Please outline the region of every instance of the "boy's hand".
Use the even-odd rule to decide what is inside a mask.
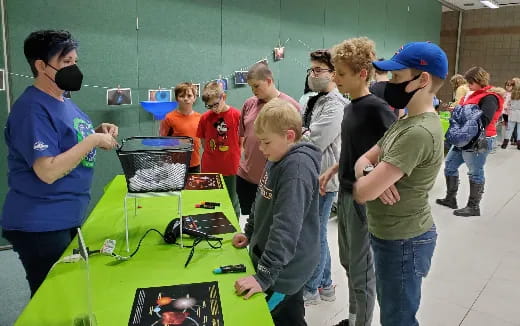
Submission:
[[[400,200],[400,196],[395,186],[396,185],[392,185],[382,193],[379,197],[379,198],[383,204],[388,205],[392,205],[396,203]]]
[[[249,243],[249,241],[245,234],[241,233],[238,233],[233,236],[232,243],[235,248],[242,248],[246,247]]]
[[[262,292],[262,289],[260,285],[253,276],[247,276],[236,281],[235,284],[235,288],[237,295],[243,295],[245,292],[244,299],[248,299],[253,295],[256,293]]]
[[[319,176],[319,187],[320,195],[324,196],[326,192],[326,187],[328,183],[334,174],[334,172],[331,167],[330,169],[329,167],[323,174]]]

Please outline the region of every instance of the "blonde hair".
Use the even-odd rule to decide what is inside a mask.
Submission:
[[[194,96],[195,98],[197,95],[195,86],[191,83],[187,82],[183,82],[176,85],[174,91],[176,101],[178,97],[185,94],[191,89],[192,93]]]
[[[457,90],[461,85],[463,85],[467,84],[467,82],[463,75],[457,74],[456,74],[451,77],[450,82],[453,88],[453,90]]]
[[[513,83],[513,88],[511,94],[511,99],[514,100],[520,100],[520,78],[516,77],[512,79]]]
[[[468,83],[475,83],[481,86],[482,87],[489,86],[490,74],[481,67],[476,66],[471,68],[466,72],[464,76]]]
[[[503,98],[504,100],[505,98],[507,93],[505,89],[501,87],[492,87],[487,91],[492,92],[493,92],[497,94]]]
[[[301,116],[294,106],[290,103],[281,99],[275,98],[265,104],[261,110],[254,123],[254,129],[256,135],[262,134],[266,132],[271,132],[279,134],[285,134],[285,131],[292,130],[296,133],[295,142],[300,141],[302,134],[302,120]]]
[[[354,73],[358,73],[364,69],[367,71],[367,83],[372,77],[375,69],[371,62],[376,61],[375,48],[375,42],[365,37],[360,37],[358,38],[352,38],[344,41],[336,45],[331,49],[332,59],[334,66],[341,64],[347,65]]]
[[[259,62],[250,67],[248,71],[247,77],[247,81],[253,80],[264,81],[268,79],[270,79],[274,81],[274,78],[272,72],[266,64],[262,62]]]
[[[217,98],[221,98],[223,96],[224,92],[224,91],[221,85],[215,81],[213,81],[206,84],[202,92],[202,99],[204,103],[206,103],[211,99]]]

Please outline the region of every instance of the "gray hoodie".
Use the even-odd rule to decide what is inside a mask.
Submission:
[[[250,242],[249,246],[250,254],[257,271],[255,278],[261,286],[263,291],[267,289],[289,295],[296,294],[311,276],[319,260],[320,251],[319,230],[320,226],[318,206],[319,192],[318,180],[320,169],[321,152],[319,148],[309,143],[299,143],[294,145],[280,161],[267,163],[257,191],[255,202],[245,228],[245,233]]]
[[[311,117],[311,123],[309,127],[310,132],[304,133],[303,140],[308,141],[318,146],[322,153],[321,167],[320,174],[324,173],[327,169],[339,162],[341,146],[341,123],[343,119],[343,114],[345,106],[351,102],[342,95],[335,87],[331,92],[321,97],[316,101]],[[335,174],[326,186],[326,192],[337,192],[339,188],[338,174]],[[303,117],[308,109],[307,104],[301,112]]]

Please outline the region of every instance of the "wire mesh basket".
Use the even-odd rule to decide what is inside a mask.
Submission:
[[[116,152],[121,163],[126,179],[128,191],[132,193],[153,192],[164,192],[182,190],[185,185],[187,177],[187,173],[193,149],[193,139],[189,137],[131,137],[123,140],[122,144]]]

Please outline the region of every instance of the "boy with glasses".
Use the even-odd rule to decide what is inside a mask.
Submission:
[[[201,116],[198,126],[197,135],[201,140],[204,148],[201,172],[204,173],[219,173],[223,175],[229,195],[238,218],[240,215],[240,210],[239,203],[236,191],[236,176],[240,159],[241,140],[238,133],[240,117],[240,111],[226,104],[226,100],[227,96],[222,88],[217,82],[213,81],[205,85],[202,94],[202,99],[208,111]]]

